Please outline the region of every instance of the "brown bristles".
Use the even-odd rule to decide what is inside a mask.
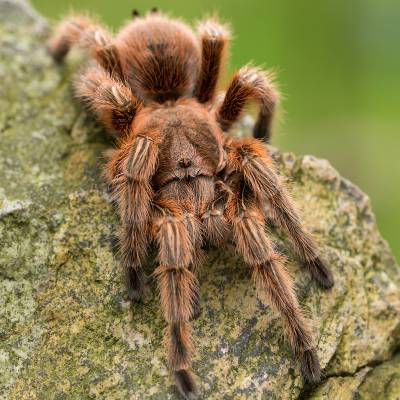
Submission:
[[[198,31],[201,39],[202,51],[202,61],[200,75],[195,90],[195,95],[200,103],[206,103],[214,98],[223,63],[225,58],[229,42],[230,34],[229,29],[225,26],[221,25],[217,20],[211,19],[199,24]]]
[[[186,268],[179,268],[162,265],[155,270],[154,275],[157,279],[159,288],[163,312],[166,321],[171,322],[177,322],[188,321],[192,317],[195,292],[197,289],[197,281],[193,273]]]
[[[317,354],[315,349],[310,349],[303,352],[300,356],[300,360],[301,370],[304,377],[307,382],[314,385],[320,382],[321,378],[321,370],[320,365]]]
[[[217,118],[223,130],[229,130],[232,125],[241,117],[245,106],[251,101],[256,101],[259,105],[259,114],[257,122],[254,129],[254,136],[268,142],[270,139],[272,118],[279,99],[279,95],[277,90],[272,81],[271,75],[256,68],[250,67],[244,67],[234,76],[222,102],[217,111]]]
[[[100,64],[109,75],[117,79],[122,79],[123,76],[119,51],[113,42],[109,33],[104,29],[87,17],[81,16],[73,16],[62,21],[57,27],[55,33],[48,43],[48,48],[54,59],[58,62],[62,62],[72,46],[76,44],[89,52],[92,57]]]
[[[306,231],[289,195],[276,170],[265,142],[269,141],[272,121],[280,97],[270,74],[255,67],[244,67],[234,75],[226,92],[216,93],[230,41],[230,30],[215,17],[199,23],[197,33],[182,22],[152,9],[142,16],[135,10],[126,26],[114,37],[105,29],[87,17],[75,16],[61,21],[49,43],[49,50],[57,62],[62,62],[73,45],[83,48],[90,59],[77,73],[74,83],[75,94],[114,135],[115,149],[108,152],[103,175],[106,179],[111,200],[117,209],[120,220],[118,251],[123,270],[129,301],[140,301],[144,295],[146,278],[143,267],[149,248],[156,247],[158,266],[152,274],[158,285],[161,310],[166,323],[165,336],[169,365],[180,393],[185,399],[194,400],[198,392],[192,371],[193,348],[190,321],[201,314],[199,279],[207,248],[232,244],[248,266],[256,285],[282,320],[285,333],[307,382],[318,382],[321,374],[313,335],[297,299],[292,280],[284,266],[284,258],[275,251],[274,245],[265,228],[266,219],[270,220],[289,237],[301,262],[321,286],[328,288],[333,285],[333,277],[312,236]],[[254,138],[233,138],[229,133],[230,127],[239,120],[249,102],[256,102],[259,112],[253,131]]]
[[[188,370],[180,370],[174,372],[174,377],[175,383],[180,393],[185,400],[193,400],[197,398],[198,394],[198,390],[192,372]]]
[[[111,130],[126,137],[130,133],[131,124],[133,120],[142,107],[142,103],[133,94],[131,90],[124,85],[118,80],[112,78],[103,70],[99,67],[91,66],[82,75],[78,75],[74,82],[75,95],[88,105],[92,111],[96,113],[102,122]]]
[[[324,261],[320,257],[316,257],[315,259],[304,263],[304,267],[308,269],[310,273],[314,280],[318,282],[321,287],[328,289],[332,288],[334,285],[334,280],[333,276],[331,272]]]

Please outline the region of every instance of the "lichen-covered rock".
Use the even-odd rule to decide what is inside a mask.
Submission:
[[[55,67],[46,53],[44,45],[47,30],[46,23],[21,0],[0,0],[0,389],[0,397],[6,399],[172,399],[177,397],[167,369],[163,344],[163,326],[155,285],[151,281],[145,303],[138,305],[129,305],[120,276],[120,268],[110,246],[117,220],[100,177],[102,151],[110,145],[102,129],[82,112],[71,96],[69,78],[72,67]],[[294,275],[301,301],[314,323],[324,378],[317,388],[306,387],[288,345],[283,339],[280,319],[272,313],[262,296],[256,294],[246,266],[232,254],[212,252],[200,275],[203,315],[192,324],[197,351],[193,366],[200,379],[203,399],[398,399],[400,391],[400,359],[396,352],[400,343],[400,272],[386,242],[380,236],[366,195],[342,177],[326,162],[309,156],[297,157],[291,154],[276,154],[282,172],[292,183],[293,193],[307,226],[317,237],[335,275],[336,285],[331,291],[321,291],[299,268],[286,240],[277,232],[272,232],[278,245],[289,256],[288,268]]]

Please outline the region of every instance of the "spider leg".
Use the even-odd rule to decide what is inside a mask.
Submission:
[[[132,134],[131,125],[134,118],[142,105],[136,98],[128,87],[113,78],[98,66],[92,66],[83,74],[79,74],[74,83],[76,95],[89,105],[105,125],[125,138],[120,149],[109,153],[110,159],[105,169],[105,176],[118,207],[121,221],[121,228],[119,232],[119,249],[129,298],[135,302],[142,297],[144,290],[144,274],[142,270],[142,263],[146,254],[148,242],[148,223],[150,204],[152,192],[149,182],[150,176],[154,173],[157,156],[157,148],[153,138],[146,136],[137,136]]]
[[[166,332],[169,364],[174,374],[174,378],[178,389],[185,399],[191,399],[195,397],[197,389],[191,369],[191,356],[193,352],[193,347],[191,341],[191,333],[190,320],[193,316],[197,287],[197,280],[193,272],[189,268],[193,258],[193,245],[185,222],[183,212],[174,201],[160,200],[155,204],[158,211],[153,224],[153,232],[159,247],[159,266],[154,273],[157,279],[160,292],[162,310],[168,326]]]
[[[285,232],[291,241],[295,251],[303,263],[303,266],[308,269],[312,277],[324,288],[331,288],[334,284],[334,278],[328,266],[318,253],[317,246],[310,233],[305,230],[297,213],[294,208],[291,200],[275,171],[271,170],[267,175],[268,185],[271,189],[268,197],[270,206],[270,216],[275,223]]]
[[[253,67],[244,67],[237,72],[230,84],[222,102],[216,110],[216,116],[222,129],[225,131],[229,130],[233,123],[239,120],[248,102],[254,99],[259,105],[259,112],[257,120],[253,130],[254,137],[269,142],[271,126],[275,108],[279,99],[279,95],[277,90],[273,83],[271,74],[269,74]]]
[[[75,94],[88,105],[108,128],[123,135],[127,135],[131,129],[131,124],[134,118],[142,106],[141,102],[135,97],[130,88],[126,86],[120,81],[112,78],[111,76],[98,66],[91,66],[83,74],[77,74],[74,83]]]
[[[193,181],[184,183],[177,181],[171,182],[162,188],[157,193],[157,197],[165,199],[174,199],[182,209],[182,214],[183,222],[187,230],[191,242],[192,252],[192,259],[188,267],[191,272],[197,277],[201,266],[205,259],[206,254],[204,250],[204,227],[199,216],[203,213],[209,199],[212,198],[214,193],[213,188],[212,178],[199,177]],[[191,319],[196,319],[201,315],[200,296],[199,286],[196,288],[193,307],[193,314]]]
[[[62,62],[72,46],[75,44],[89,51],[90,55],[111,75],[123,80],[123,75],[121,65],[120,57],[117,49],[114,45],[110,34],[103,28],[92,21],[88,18],[83,16],[74,16],[61,21],[57,28],[54,35],[48,43],[48,48],[54,59],[58,62]]]
[[[105,167],[104,175],[112,190],[112,196],[117,206],[121,222],[121,228],[119,234],[119,241],[121,257],[129,298],[136,301],[142,297],[144,289],[144,274],[142,268],[142,264],[146,255],[150,233],[149,229],[151,201],[153,197],[153,193],[150,183],[150,178],[154,173],[156,166],[158,151],[158,140],[156,132],[151,132],[148,136],[132,135],[123,141],[119,149],[109,152],[108,156],[109,160]]]
[[[203,241],[202,240],[202,230],[200,222],[194,214],[193,212],[184,212],[183,216],[183,220],[189,235],[193,251],[192,259],[189,268],[192,273],[197,277],[200,267],[204,263],[205,254],[202,248]],[[199,318],[201,314],[200,293],[200,287],[196,286],[194,294],[193,309],[193,313],[191,317],[192,320]]]
[[[281,316],[285,333],[297,358],[299,359],[303,375],[308,382],[313,383],[320,381],[320,366],[314,344],[312,333],[307,321],[304,316],[297,299],[292,280],[284,268],[282,256],[274,252],[272,244],[265,231],[264,220],[264,215],[261,208],[253,201],[240,196],[232,196],[228,206],[228,218],[233,227],[233,233],[238,252],[242,255],[245,261],[252,268],[252,275],[257,287],[265,292],[269,303]]]
[[[322,287],[329,288],[334,285],[334,281],[331,271],[318,253],[317,246],[311,235],[305,230],[288,194],[283,184],[275,171],[275,168],[266,148],[263,144],[252,139],[238,141],[232,141],[231,144],[230,160],[235,169],[242,173],[246,182],[260,202],[261,205],[266,198],[270,205],[270,216],[275,222],[288,236],[292,243],[294,249],[311,275]]]
[[[195,89],[195,97],[202,103],[206,103],[214,98],[217,84],[224,57],[227,50],[230,37],[230,33],[227,27],[221,24],[214,19],[209,19],[199,24],[198,28],[198,32],[201,39],[202,53],[202,61],[200,74]]]

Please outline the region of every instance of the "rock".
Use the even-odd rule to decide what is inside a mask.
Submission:
[[[48,26],[23,0],[0,0],[0,208],[0,397],[4,399],[172,399],[178,397],[167,371],[163,340],[163,324],[154,282],[150,282],[145,303],[131,306],[127,301],[118,262],[112,252],[111,243],[117,220],[100,176],[103,150],[112,145],[103,130],[72,100],[69,79],[74,66],[56,67],[47,55],[44,44]],[[399,268],[387,244],[379,234],[368,197],[334,170],[327,161],[276,152],[275,156],[282,173],[290,180],[293,193],[306,224],[318,238],[322,251],[330,262],[337,284],[331,291],[322,291],[301,272],[286,240],[276,230],[272,233],[280,248],[287,252],[289,269],[294,276],[302,304],[313,321],[324,375],[321,385],[312,388],[305,385],[287,343],[282,337],[281,321],[270,309],[261,295],[257,295],[246,267],[234,254],[212,252],[200,275],[203,315],[192,324],[197,351],[193,366],[200,379],[203,399],[398,399],[400,391],[400,277]]]

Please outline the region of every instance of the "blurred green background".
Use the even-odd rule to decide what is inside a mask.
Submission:
[[[234,40],[231,47],[230,71],[251,61],[276,70],[281,89],[284,94],[283,115],[275,133],[274,144],[284,150],[311,154],[328,159],[342,174],[357,184],[370,195],[381,231],[400,260],[399,224],[400,220],[400,148],[400,2],[396,0],[222,0],[218,1],[204,0],[131,0],[67,0],[63,1],[33,0],[33,4],[46,16],[57,19],[69,12],[84,10],[101,18],[107,24],[116,30],[128,19],[134,7],[143,12],[155,6],[173,15],[184,17],[189,23],[216,12],[223,20],[231,23],[234,33]]]

